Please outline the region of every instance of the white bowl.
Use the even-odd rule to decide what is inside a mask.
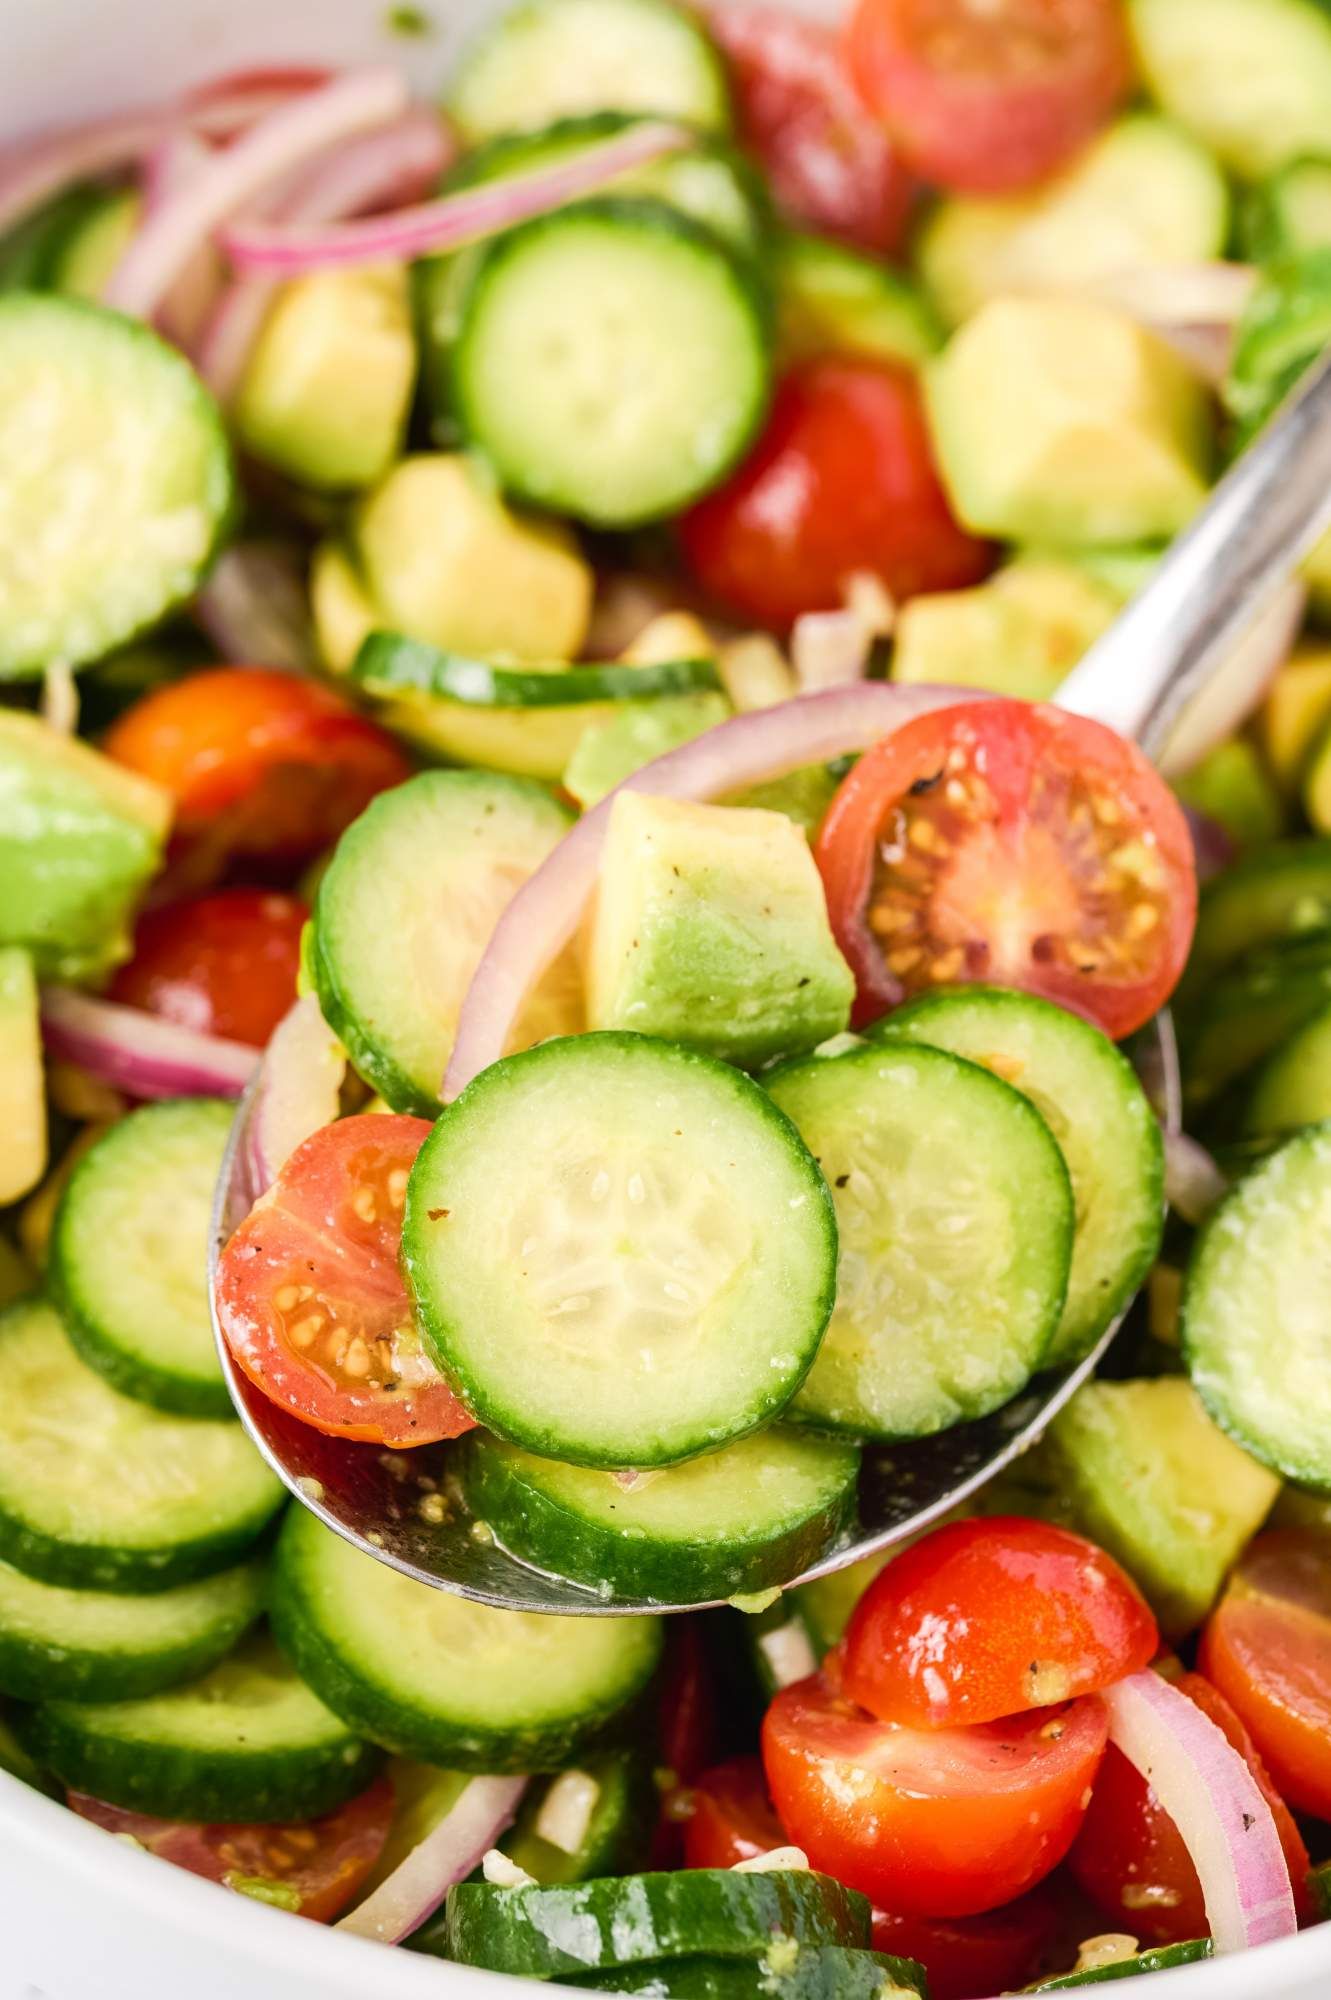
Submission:
[[[0,2000],[442,2000],[531,2000],[532,1985],[339,1936],[208,1884],[108,1835],[0,1772]],[[423,87],[436,86],[467,30],[494,8],[494,0],[437,0],[433,33],[408,40],[386,32],[387,0],[54,0],[0,0],[0,142],[47,124],[144,102],[233,66],[300,60],[361,61],[383,56],[409,67]],[[1325,2000],[1331,1989],[1330,1925],[1259,1953],[1160,1976],[1149,2000]],[[812,13],[820,0],[793,0]]]

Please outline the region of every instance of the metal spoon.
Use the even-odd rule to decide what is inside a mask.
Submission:
[[[1063,685],[1060,705],[1109,723],[1157,755],[1176,717],[1331,519],[1331,359],[1330,354],[1313,369],[1282,412],[1218,486],[1197,520],[1162,561],[1151,582]],[[694,1608],[598,1592],[531,1568],[507,1554],[448,1497],[448,1446],[423,1447],[406,1454],[323,1436],[267,1399],[234,1368],[214,1317],[222,1365],[236,1410],[258,1448],[300,1502],[357,1546],[416,1579],[494,1606],[545,1613],[614,1614]],[[1094,1369],[1118,1329],[1120,1318],[1077,1365],[1044,1375],[997,1413],[932,1437],[865,1451],[858,1520],[840,1543],[796,1581],[827,1574],[917,1533],[975,1492],[1029,1447]],[[243,1148],[255,1093],[252,1085],[237,1113],[221,1171],[210,1246],[210,1293],[220,1249],[249,1208]],[[1162,1119],[1176,1130],[1180,1114],[1177,1059],[1167,1013],[1139,1035],[1135,1060]]]

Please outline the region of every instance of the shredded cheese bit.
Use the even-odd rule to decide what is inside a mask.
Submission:
[[[593,1814],[601,1794],[600,1783],[586,1771],[571,1769],[562,1773],[551,1783],[533,1825],[537,1836],[569,1855],[577,1854],[585,1843]]]
[[[484,1881],[492,1886],[515,1888],[535,1885],[535,1878],[515,1863],[499,1849],[491,1848],[482,1856],[481,1869]]]
[[[784,1688],[815,1673],[818,1662],[806,1628],[797,1616],[771,1631],[761,1634],[758,1641],[759,1649],[767,1664],[776,1688]]]
[[[772,1849],[734,1864],[731,1872],[759,1872],[808,1871],[810,1866],[806,1853],[801,1849],[792,1845]]]

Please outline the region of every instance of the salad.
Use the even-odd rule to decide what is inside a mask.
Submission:
[[[736,0],[520,0],[467,49],[430,103],[394,68],[265,68],[0,152],[0,1768],[124,1839],[234,1892],[382,1943],[561,1986],[682,2000],[975,2000],[1129,1979],[1277,1940],[1331,1916],[1331,1457],[1324,1302],[1331,1185],[1331,539],[1268,602],[1158,760],[1054,697],[1331,335],[1331,23],[1318,0],[859,0],[837,29]],[[397,1490],[419,1533],[461,1533],[585,1595],[587,1616],[541,1616],[430,1588],[323,1525],[316,1480],[290,1495],[237,1419],[232,1390]],[[1033,1449],[903,1551],[849,1563],[862,1497],[985,1419],[1017,1429],[1053,1374],[1104,1356]],[[210,1219],[223,1159],[243,1208],[209,1278]],[[1177,1029],[1185,1135],[1159,1080]]]

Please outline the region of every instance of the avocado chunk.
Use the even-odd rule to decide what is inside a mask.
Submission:
[[[1183,359],[1124,314],[1085,300],[1045,297],[995,300],[969,320],[925,371],[927,400],[939,467],[959,517],[975,533],[1073,548],[1169,538],[1185,525],[1205,499],[1211,439],[1206,390]]]
[[[1075,564],[1052,557],[1022,557],[976,588],[914,597],[902,606],[898,616],[891,672],[895,681],[972,686],[1019,699],[1047,701],[1091,644],[1106,630],[1122,606],[1119,594]]]
[[[332,673],[347,673],[364,641],[379,624],[375,606],[347,548],[331,538],[319,544],[312,559],[310,575],[310,600],[318,656]]]
[[[333,490],[364,488],[384,475],[398,455],[409,411],[416,372],[416,347],[412,328],[407,275],[403,267],[369,266],[312,273],[284,285],[253,347],[236,395],[233,413],[239,438],[251,454],[308,487]]]
[[[721,693],[707,691],[623,704],[616,714],[584,731],[564,772],[563,787],[585,810],[596,804],[633,772],[727,719],[732,711]]]
[[[1285,816],[1281,797],[1256,747],[1244,737],[1236,737],[1218,745],[1173,785],[1181,801],[1215,820],[1229,835],[1239,849],[1260,845],[1278,837],[1285,829]]]
[[[0,1208],[28,1194],[45,1173],[47,1152],[45,1089],[36,982],[30,957],[25,951],[12,947],[0,950]]]
[[[613,804],[586,954],[588,1019],[592,1028],[634,1030],[682,1043],[744,1066],[807,1049],[847,1027],[855,982],[831,935],[820,878],[800,829],[784,814],[758,809],[693,804],[626,791]]]
[[[1277,784],[1287,796],[1297,796],[1315,746],[1331,718],[1331,646],[1311,644],[1299,647],[1273,680],[1257,717],[1257,736],[1268,766]]]
[[[1071,1508],[1074,1525],[1113,1554],[1133,1576],[1158,1615],[1164,1636],[1175,1642],[1196,1628],[1211,1610],[1233,1561],[1263,1523],[1279,1491],[1279,1478],[1250,1458],[1212,1423],[1190,1383],[1180,1376],[1122,1382],[1092,1381],[1082,1388],[1050,1428],[1045,1445]]]
[[[0,711],[0,946],[19,946],[31,954],[39,977],[67,981],[99,977],[129,954],[129,920],[138,897],[160,863],[171,814],[170,799],[159,787],[128,771],[75,738],[63,736],[33,716]]]

